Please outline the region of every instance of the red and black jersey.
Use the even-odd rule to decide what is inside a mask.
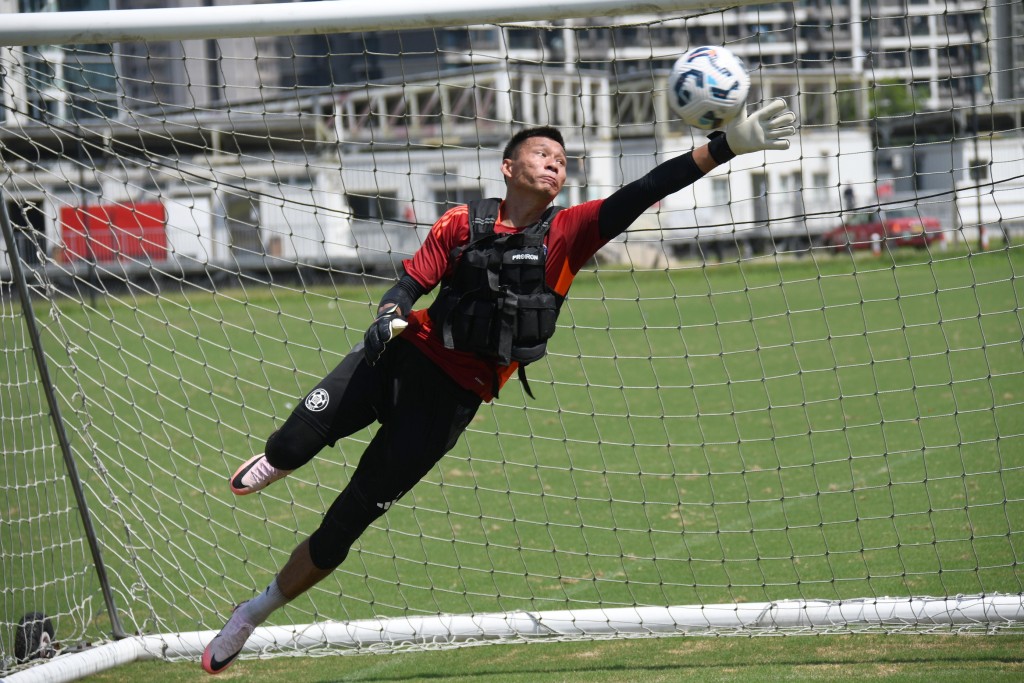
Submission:
[[[608,240],[600,235],[597,216],[604,200],[596,200],[563,210],[555,216],[546,239],[547,252],[545,273],[548,286],[561,296],[566,295],[576,274]],[[517,369],[517,363],[501,366],[474,353],[445,348],[444,343],[426,309],[412,311],[408,318],[409,326],[402,335],[462,386],[476,393],[486,402],[494,399],[494,379],[497,374],[499,389]],[[455,268],[450,255],[470,240],[468,206],[462,205],[449,210],[433,226],[427,238],[411,259],[404,261],[406,273],[427,291],[432,289]],[[501,225],[502,214],[500,208],[494,233],[514,233],[520,230]]]

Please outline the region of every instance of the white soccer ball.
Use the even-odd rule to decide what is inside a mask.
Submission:
[[[716,46],[700,46],[687,51],[673,65],[667,84],[670,104],[686,124],[700,129],[711,130],[722,128],[738,115],[746,103],[750,85],[750,79],[743,62],[728,49]]]

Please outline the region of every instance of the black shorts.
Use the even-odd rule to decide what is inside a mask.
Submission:
[[[390,500],[410,489],[439,459],[453,447],[481,405],[480,397],[456,384],[451,378],[409,343],[399,338],[390,343],[381,359],[372,367],[365,362],[360,343],[304,399],[293,411],[293,418],[301,419],[323,437],[323,445],[331,444],[364,428],[376,421],[380,426],[363,455],[354,478],[365,478],[378,495],[396,494]],[[316,453],[311,451],[305,459],[312,458]]]

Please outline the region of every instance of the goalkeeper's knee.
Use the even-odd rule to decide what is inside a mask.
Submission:
[[[328,510],[320,526],[311,536],[309,542],[310,557],[316,567],[323,570],[332,570],[344,561],[352,544],[374,521],[383,515],[402,494],[402,492],[391,492],[371,491],[360,483],[362,479],[357,473]]]
[[[268,438],[264,452],[269,463],[278,469],[289,470],[295,470],[308,462],[327,445],[323,437],[307,423],[301,419],[290,417],[281,428],[277,430]]]

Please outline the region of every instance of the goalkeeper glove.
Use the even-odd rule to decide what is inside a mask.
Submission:
[[[385,345],[404,331],[407,326],[407,322],[401,315],[397,304],[392,303],[386,305],[379,310],[376,318],[364,335],[364,357],[369,366],[373,366],[379,361],[385,350]]]
[[[748,117],[742,108],[739,114],[725,129],[725,140],[730,150],[737,155],[766,150],[787,150],[790,146],[790,140],[786,139],[796,133],[795,124],[797,120],[795,114],[787,108],[785,101],[781,99],[775,99]]]

